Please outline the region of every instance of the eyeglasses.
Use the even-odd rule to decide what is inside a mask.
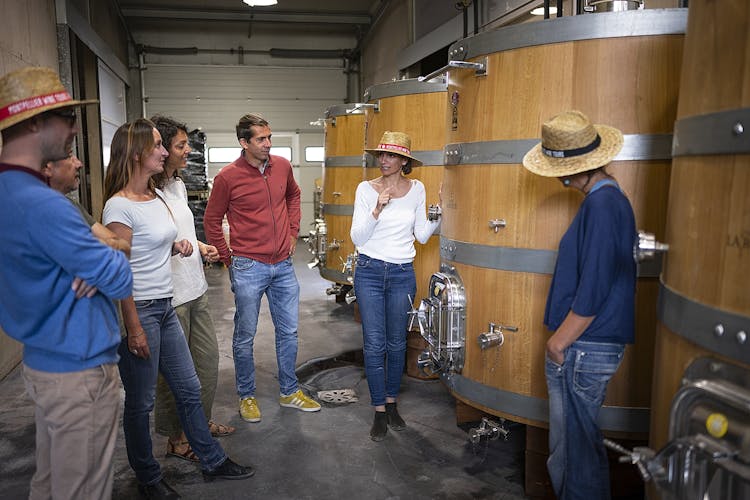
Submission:
[[[49,114],[56,116],[68,122],[71,127],[75,123],[77,119],[77,115],[75,109],[70,108],[68,109],[59,109],[48,111]]]

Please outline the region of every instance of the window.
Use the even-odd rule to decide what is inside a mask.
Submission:
[[[208,163],[230,163],[237,159],[240,155],[241,147],[208,147]]]
[[[325,154],[324,153],[324,147],[318,146],[305,147],[305,162],[323,162]]]
[[[292,147],[272,147],[270,152],[274,155],[280,156],[285,158],[291,162],[292,160]]]
[[[208,147],[208,163],[230,163],[236,160],[240,155],[241,147]],[[271,154],[283,157],[291,162],[292,155],[292,151],[291,147],[271,147]]]

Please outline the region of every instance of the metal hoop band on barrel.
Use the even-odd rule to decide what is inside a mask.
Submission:
[[[539,139],[521,139],[517,140],[503,140],[450,144],[446,145],[444,149],[444,164],[451,166],[465,164],[520,164],[526,152],[539,143]],[[613,161],[664,160],[671,159],[673,138],[671,134],[626,134],[624,138],[623,148]]]
[[[487,54],[527,47],[579,40],[656,35],[684,34],[687,26],[687,8],[678,8],[606,13],[601,13],[594,16],[572,16],[504,27],[500,30],[489,31],[457,42],[449,48],[449,59],[464,60]]]
[[[350,283],[349,278],[352,276],[342,272],[326,267],[320,267],[320,276],[326,280],[338,283]]]
[[[484,245],[453,240],[441,236],[440,243],[440,254],[441,260],[455,262],[472,266],[505,271],[547,274],[553,274],[557,252],[552,250],[520,248]],[[638,268],[638,278],[658,277],[661,270],[661,257],[653,260],[639,263]]]
[[[328,215],[352,216],[354,207],[353,205],[331,204],[322,204],[322,210],[323,214]]]
[[[687,117],[677,120],[675,125],[672,156],[714,155],[729,154],[750,154],[750,108],[743,108]]]
[[[325,167],[328,168],[344,167],[353,168],[362,168],[363,158],[362,154],[357,156],[341,156],[325,157]],[[375,166],[375,164],[367,154],[366,157],[367,166]]]
[[[660,291],[657,309],[658,319],[671,331],[689,341],[709,351],[714,352],[743,363],[750,364],[750,317],[715,308],[695,301],[677,292],[662,282],[660,286]]]
[[[544,422],[549,422],[548,399],[539,398],[502,390],[477,382],[458,374],[447,375],[442,372],[440,380],[452,391],[476,403],[499,412],[506,412],[509,408],[513,408],[513,413],[529,419]],[[650,410],[647,408],[602,406],[598,420],[601,430],[645,433],[649,431]]]

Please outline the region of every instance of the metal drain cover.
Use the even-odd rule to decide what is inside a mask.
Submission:
[[[335,404],[339,405],[353,403],[358,401],[358,397],[353,389],[336,389],[334,390],[319,391],[317,394],[318,399],[327,403]]]

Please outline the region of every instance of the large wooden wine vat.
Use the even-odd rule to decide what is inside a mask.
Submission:
[[[320,271],[321,277],[333,282],[351,286],[351,274],[345,272],[343,268],[349,256],[355,249],[350,237],[350,232],[356,187],[363,179],[363,152],[365,136],[365,117],[363,105],[353,103],[332,106],[327,109],[325,115],[325,160],[323,170],[322,210],[326,231],[326,235],[319,235],[321,259]]]
[[[365,90],[364,99],[369,105],[366,110],[366,148],[376,147],[384,131],[399,131],[410,135],[412,155],[422,161],[422,166],[414,167],[408,178],[420,180],[424,184],[426,193],[426,205],[437,204],[443,168],[443,151],[446,141],[445,116],[447,105],[446,85],[444,81],[421,82],[417,80],[402,80],[372,86]],[[439,267],[439,235],[434,235],[424,246],[415,241],[416,253],[414,264],[417,283],[417,295],[411,299],[416,301],[425,294],[431,274]],[[372,168],[366,168],[366,179],[377,178],[381,174],[376,162],[372,162]]]
[[[666,240],[670,246],[663,273],[658,313],[659,326],[656,338],[651,446],[658,450],[667,442],[672,400],[681,385],[686,368],[697,358],[706,356],[750,371],[750,294],[747,287],[750,282],[750,137],[747,129],[750,125],[750,3],[737,0],[725,2],[691,2],[688,29],[685,44],[685,62],[682,71],[677,121],[675,127],[674,156],[667,217]],[[729,429],[731,434],[734,423],[730,420]]]
[[[450,48],[450,58],[476,64],[470,68],[451,68],[448,72],[448,132],[443,187],[443,221],[440,246],[443,269],[460,277],[465,295],[464,317],[465,339],[462,368],[443,378],[454,395],[463,402],[494,415],[537,426],[546,426],[548,411],[544,370],[545,344],[551,334],[542,323],[558,243],[582,202],[580,193],[562,188],[558,180],[532,175],[521,166],[522,156],[538,141],[542,122],[563,111],[578,108],[595,122],[617,126],[625,135],[625,147],[609,168],[633,204],[637,226],[663,240],[671,160],[670,155],[687,13],[685,9],[666,9],[576,16],[502,28],[460,41]],[[627,348],[625,359],[610,385],[600,420],[603,429],[640,434],[648,432],[659,265],[640,265],[637,292],[636,344]],[[480,347],[480,334],[502,332],[503,344]]]

